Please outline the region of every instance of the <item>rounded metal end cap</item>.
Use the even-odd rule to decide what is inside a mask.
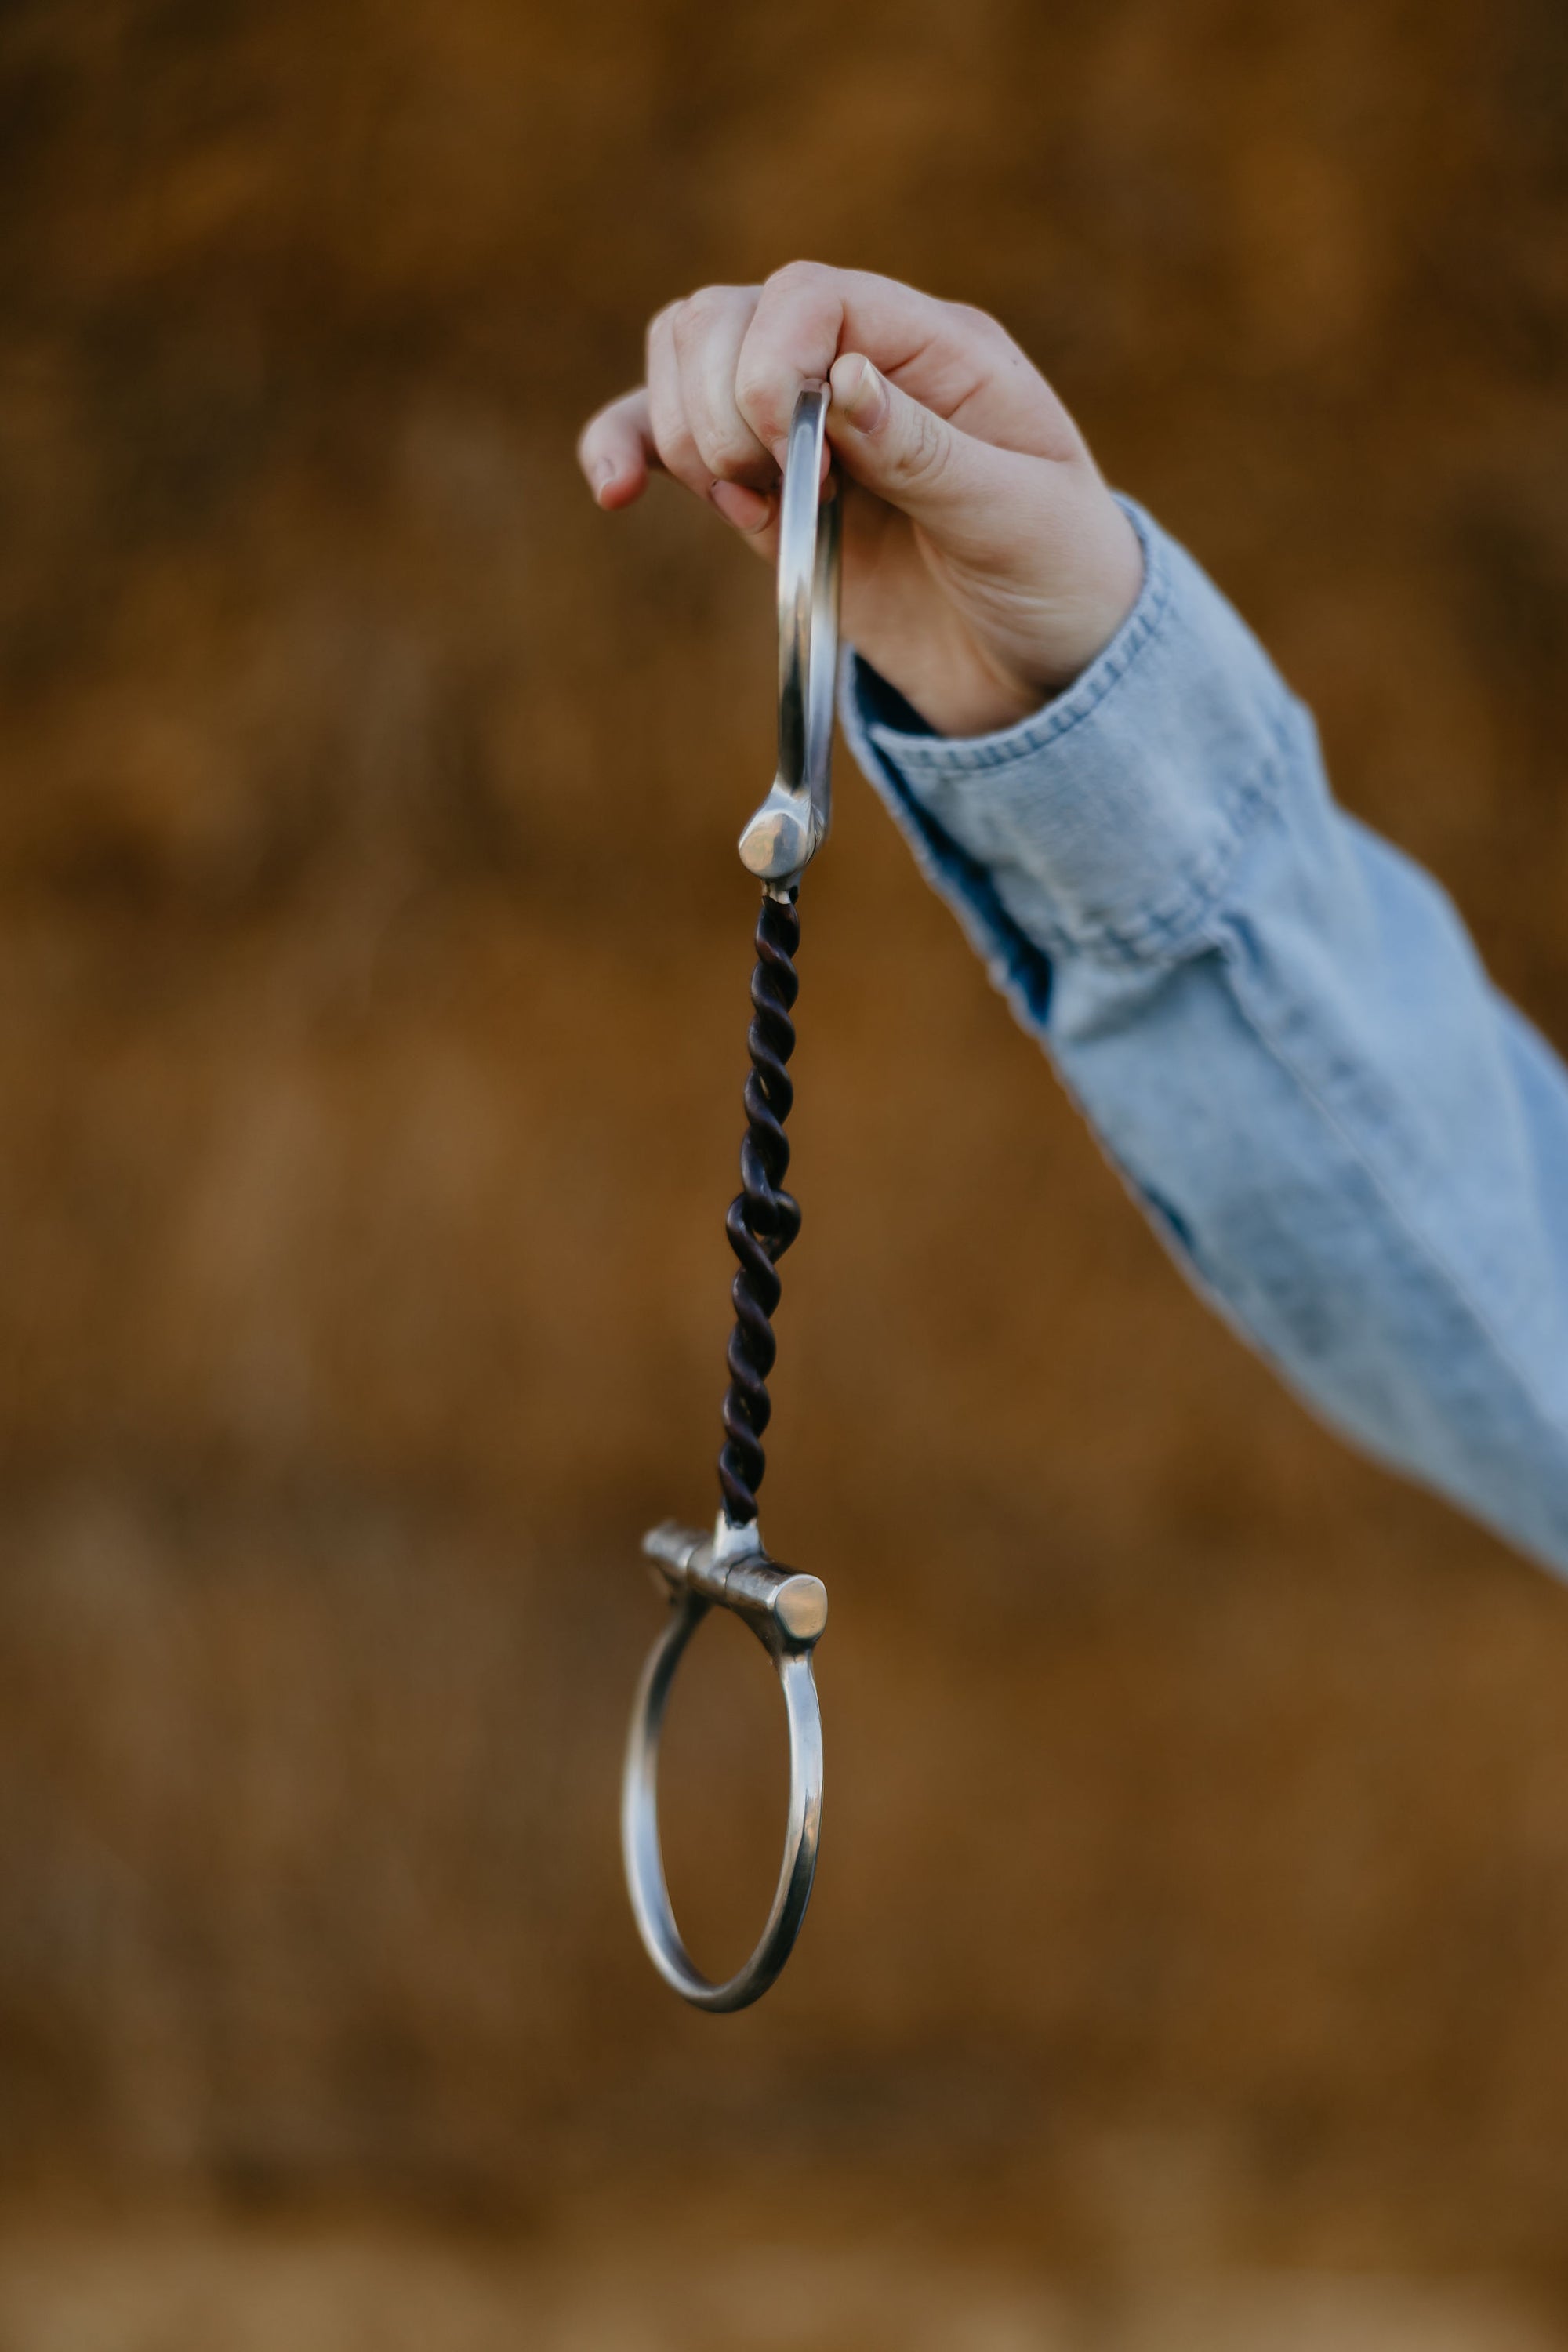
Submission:
[[[797,873],[807,861],[809,851],[808,829],[793,808],[765,803],[743,829],[738,846],[742,864],[762,881],[781,881]]]
[[[774,1613],[784,1633],[797,1641],[815,1641],[824,1632],[827,1616],[827,1594],[823,1581],[808,1574],[799,1573],[789,1576],[778,1588],[773,1602]]]

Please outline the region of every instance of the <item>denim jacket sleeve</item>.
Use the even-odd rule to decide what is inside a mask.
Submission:
[[[1142,597],[1115,640],[1072,688],[1013,730],[971,741],[938,738],[853,654],[846,665],[842,711],[851,747],[1024,1024],[1037,1034],[1065,1084],[1192,1282],[1320,1416],[1375,1456],[1439,1491],[1536,1558],[1568,1571],[1568,1071],[1489,981],[1452,905],[1426,873],[1335,806],[1310,718],[1228,604],[1184,551],[1129,502],[1146,555]]]

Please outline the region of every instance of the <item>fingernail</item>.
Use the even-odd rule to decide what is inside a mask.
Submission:
[[[617,469],[614,461],[606,457],[597,461],[595,468],[594,486],[597,496],[616,478]]]
[[[836,366],[833,385],[834,398],[856,429],[868,433],[881,422],[889,405],[887,386],[875,366],[864,356],[852,355],[841,371]]]

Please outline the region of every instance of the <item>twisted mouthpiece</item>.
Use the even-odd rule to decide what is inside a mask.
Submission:
[[[739,1266],[731,1288],[736,1318],[726,1352],[730,1381],[721,1412],[726,1437],[718,1460],[725,1517],[732,1526],[751,1526],[757,1518],[757,1492],[766,1469],[763,1439],[772,1412],[766,1382],[777,1352],[771,1321],[783,1292],[775,1264],[797,1235],[801,1220],[798,1205],[783,1185],[791,1152],[783,1129],[795,1096],[785,1067],[795,1045],[795,1032],[790,1014],[799,989],[794,960],[800,936],[794,892],[776,898],[764,891],[756,932],[756,962],[750,988],[754,1014],[747,1035],[751,1064],[743,1096],[748,1125],[741,1153],[742,1189],[726,1216],[726,1234]]]

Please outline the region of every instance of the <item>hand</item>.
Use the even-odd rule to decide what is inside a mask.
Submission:
[[[647,384],[600,411],[583,430],[578,459],[602,507],[619,510],[641,496],[651,468],[662,468],[704,499],[770,561],[776,552],[778,471],[797,390],[806,378],[829,380],[828,438],[845,480],[844,627],[847,636],[939,733],[973,735],[1013,724],[1073,679],[1110,640],[1140,593],[1142,556],[1131,523],[1108,491],[1073,422],[1043,378],[998,324],[978,310],[937,299],[878,276],[794,262],[760,287],[710,287],[658,312],[647,331]]]

